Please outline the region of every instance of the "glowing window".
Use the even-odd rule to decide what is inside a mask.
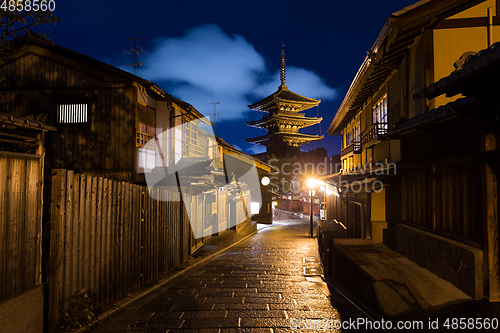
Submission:
[[[69,124],[88,123],[88,104],[60,104],[58,108],[58,124]]]
[[[259,214],[260,210],[260,203],[258,202],[251,202],[251,213],[252,215],[257,214]]]
[[[372,112],[372,123],[375,124],[383,124],[383,128],[387,127],[387,96],[385,96],[373,107]]]

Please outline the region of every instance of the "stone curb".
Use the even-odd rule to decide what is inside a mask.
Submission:
[[[245,236],[241,239],[230,245],[220,249],[210,254],[204,258],[191,264],[191,265],[161,280],[155,285],[144,291],[126,298],[117,302],[113,308],[100,315],[97,319],[88,326],[69,332],[76,333],[80,333],[88,331],[93,327],[128,307],[148,295],[161,288],[179,276],[191,269],[211,259],[222,252],[242,242],[264,228],[260,228]]]

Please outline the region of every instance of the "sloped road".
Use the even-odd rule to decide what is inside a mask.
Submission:
[[[287,215],[274,222],[272,226],[260,230],[254,235],[204,263],[188,271],[154,293],[92,329],[91,332],[169,332],[309,332],[324,331],[315,329],[297,330],[300,326],[319,324],[324,317],[331,321],[344,320],[348,317],[332,303],[328,290],[322,280],[312,275],[320,271],[316,239],[308,237],[308,221],[304,219],[297,219]],[[332,333],[338,330],[327,330]]]

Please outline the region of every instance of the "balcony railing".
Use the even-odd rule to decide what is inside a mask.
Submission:
[[[378,122],[380,123],[375,123],[372,127],[363,133],[361,137],[361,144],[365,144],[371,140],[380,136],[384,134],[387,134],[388,130],[388,123],[386,122]]]
[[[361,142],[357,141],[355,141],[351,143],[341,151],[341,155],[344,155],[352,152],[355,153],[360,153],[361,151]]]

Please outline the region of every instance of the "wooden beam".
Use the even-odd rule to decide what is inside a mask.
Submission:
[[[484,247],[485,257],[485,264],[487,267],[487,275],[486,277],[488,294],[486,296],[491,301],[500,301],[500,265],[499,242],[498,200],[498,187],[497,172],[494,167],[496,155],[494,155],[497,149],[496,145],[497,139],[493,133],[487,133],[484,137],[483,148],[488,157],[486,159],[483,165],[484,175],[483,179],[485,220],[485,228],[484,232],[486,239]]]
[[[32,146],[37,147],[38,145],[38,143],[34,143],[18,141],[5,139],[0,138],[0,142],[4,142],[18,144],[28,146]]]
[[[488,17],[473,17],[471,18],[449,19],[442,21],[436,25],[435,29],[448,29],[458,28],[481,27],[488,27]],[[500,25],[500,16],[493,16],[493,25]]]
[[[37,138],[25,136],[13,134],[0,132],[0,136],[3,136],[12,138],[16,138],[25,140],[29,142],[36,142],[37,140]]]

